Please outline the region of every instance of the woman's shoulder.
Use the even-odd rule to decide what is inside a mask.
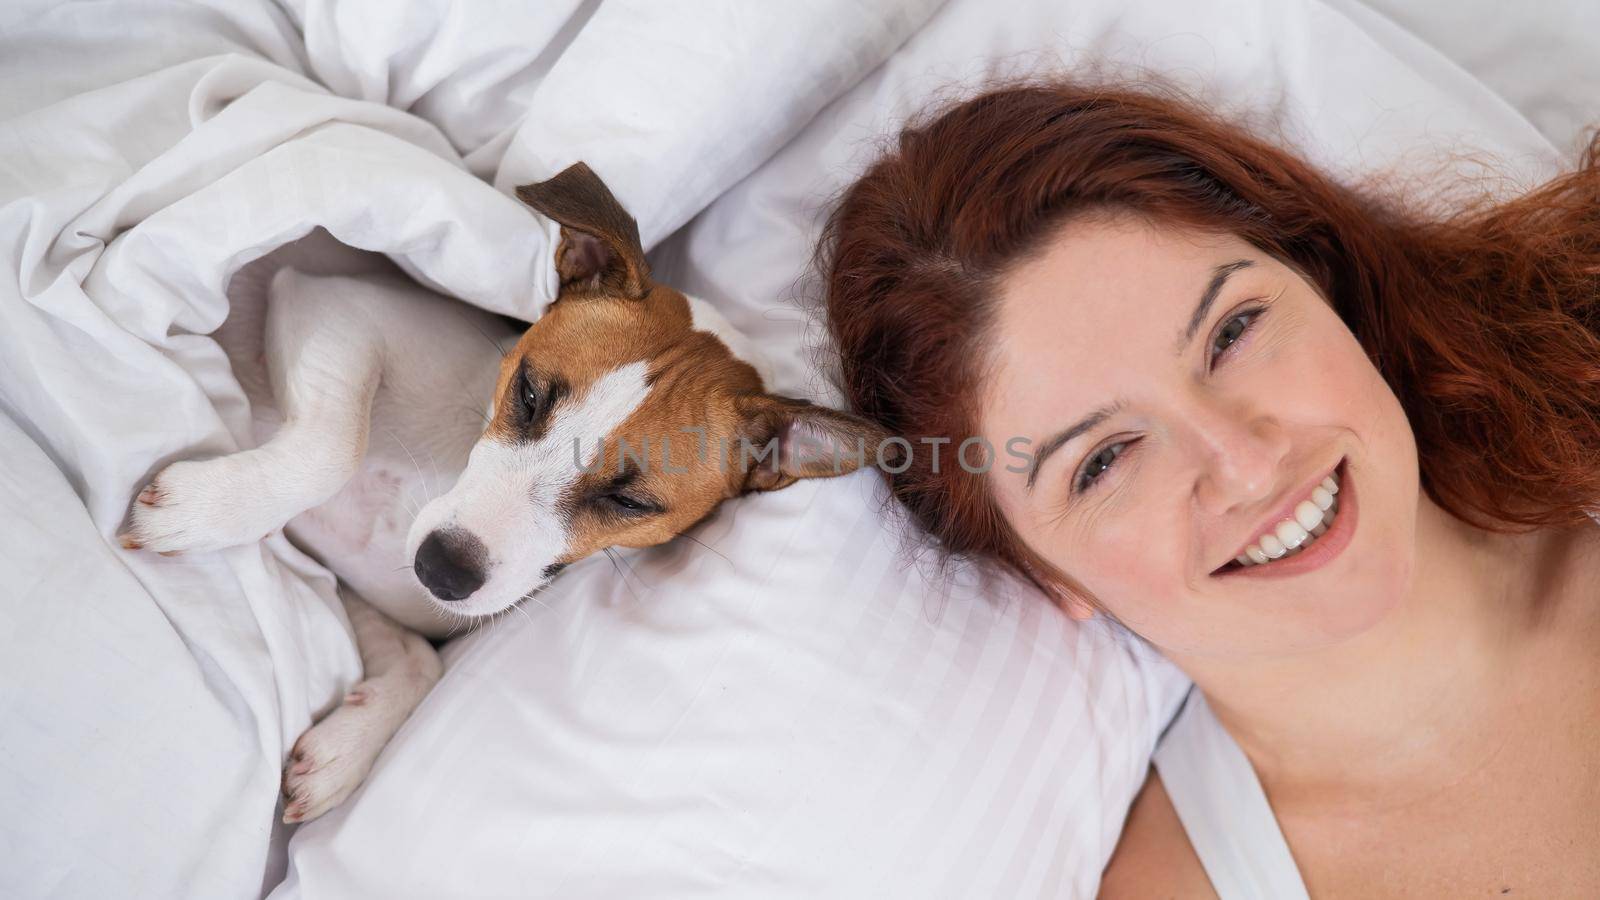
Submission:
[[[1120,898],[1195,898],[1216,897],[1209,880],[1191,845],[1156,771],[1152,768],[1142,789],[1134,800],[1117,846],[1103,875],[1099,896],[1104,900]]]

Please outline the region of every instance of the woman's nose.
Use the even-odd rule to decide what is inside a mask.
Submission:
[[[1238,506],[1253,504],[1269,497],[1282,473],[1282,467],[1290,448],[1288,436],[1276,417],[1243,411],[1236,407],[1231,410],[1223,409],[1207,410],[1195,423],[1194,434],[1198,441],[1202,459],[1196,486],[1196,498],[1202,509],[1215,514],[1223,514]]]

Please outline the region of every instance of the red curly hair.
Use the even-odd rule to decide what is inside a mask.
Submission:
[[[1402,404],[1415,434],[1423,489],[1441,508],[1478,527],[1500,531],[1576,525],[1600,502],[1600,137],[1590,144],[1576,170],[1516,199],[1445,214],[1410,208],[1397,197],[1339,184],[1290,154],[1187,102],[1137,90],[1049,82],[993,89],[902,131],[895,146],[844,193],[827,224],[818,252],[828,321],[845,395],[854,410],[900,436],[976,434],[979,362],[1000,276],[1075,213],[1108,207],[1239,238],[1303,272],[1346,322]],[[892,492],[917,523],[949,554],[1000,562],[1053,594],[1082,592],[1023,544],[998,510],[984,477],[920,452],[903,472],[885,474]]]

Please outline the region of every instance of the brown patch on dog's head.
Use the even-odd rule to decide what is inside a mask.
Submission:
[[[457,485],[418,514],[409,542],[413,554],[431,532],[447,532],[459,544],[468,534],[484,548],[483,582],[471,597],[448,605],[468,615],[497,612],[544,583],[567,564],[610,546],[645,547],[669,541],[714,511],[723,500],[743,493],[781,489],[798,479],[844,474],[871,460],[883,433],[848,414],[767,393],[755,367],[738,357],[717,334],[698,326],[689,298],[651,279],[634,221],[588,167],[579,163],[546,182],[517,189],[518,196],[561,224],[559,297],[502,360],[491,419]]]
[[[737,358],[717,336],[694,328],[687,298],[669,286],[650,284],[644,297],[635,301],[591,292],[578,301],[556,303],[522,338],[503,362],[495,410],[485,438],[509,444],[537,442],[551,434],[551,424],[565,412],[575,415],[601,379],[635,365],[642,366],[647,393],[618,426],[603,434],[589,431],[552,449],[579,475],[562,493],[561,507],[568,526],[568,542],[555,561],[564,565],[610,546],[646,547],[668,541],[710,514],[724,500],[747,492],[778,490],[802,478],[841,475],[870,460],[883,433],[855,416],[766,392],[753,366]]]
[[[858,418],[805,402],[767,394],[750,366],[732,356],[721,341],[705,332],[695,331],[649,358],[651,390],[644,402],[611,435],[596,443],[587,470],[569,493],[569,545],[562,562],[574,561],[610,546],[644,547],[667,542],[711,514],[724,500],[747,493],[782,489],[800,478],[833,476],[852,471],[871,458],[883,433]]]

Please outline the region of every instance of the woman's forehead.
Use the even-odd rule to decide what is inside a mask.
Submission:
[[[1013,269],[1002,281],[994,323],[985,409],[994,414],[989,425],[1015,429],[1052,412],[1087,412],[1127,386],[1179,366],[1189,340],[1199,340],[1188,333],[1210,287],[1239,273],[1271,267],[1271,261],[1239,238],[1160,224],[1125,215],[1075,221],[1058,232],[1040,251]]]
[[[1058,230],[1038,251],[1011,269],[1001,282],[1001,317],[1022,325],[1046,323],[1065,313],[1078,318],[1098,315],[1107,322],[1133,320],[1140,324],[1160,324],[1157,312],[1191,306],[1221,258],[1260,260],[1260,252],[1234,235],[1205,232],[1124,214],[1079,219]]]

